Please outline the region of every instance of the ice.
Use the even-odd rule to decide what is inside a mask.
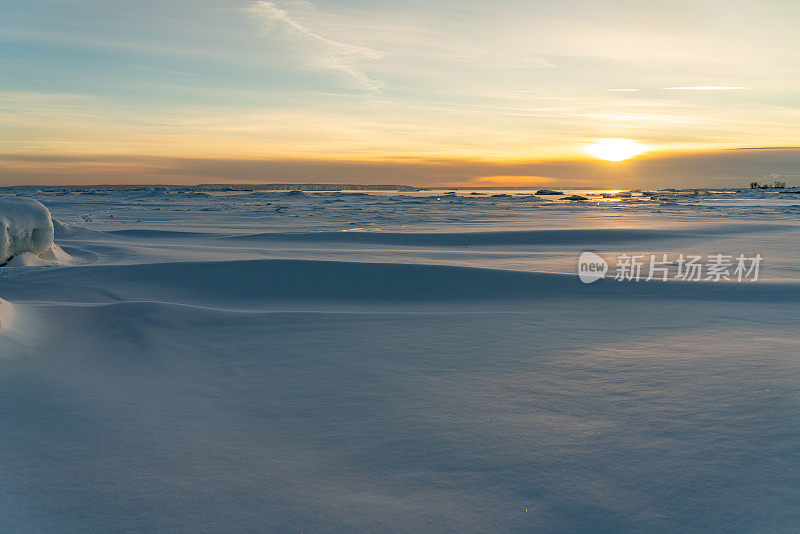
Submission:
[[[16,255],[22,253],[40,254],[50,249],[53,245],[54,229],[50,212],[42,203],[30,198],[7,196],[1,196],[0,201],[0,264],[4,263]]]
[[[604,192],[600,194],[604,198],[632,198],[632,193],[627,191],[622,191],[618,192]],[[643,196],[652,196],[648,193],[642,193]]]

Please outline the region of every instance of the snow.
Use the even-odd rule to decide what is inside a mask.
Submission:
[[[49,210],[41,203],[33,199],[21,197],[0,196],[0,264],[4,263],[16,255],[23,253],[40,254],[49,250],[53,246],[54,230]]]
[[[492,196],[423,191],[415,194],[277,193],[200,195],[163,189],[35,194],[53,212],[57,243],[50,264],[47,253],[19,253],[0,276],[0,471],[0,531],[6,532],[499,531],[563,532],[797,531],[800,494],[800,372],[799,249],[798,199],[781,193],[658,191],[659,201],[603,201],[599,192],[571,191],[593,202],[526,201],[526,195]],[[761,280],[753,283],[670,282],[581,284],[576,274],[576,259],[587,249],[601,253],[761,253],[765,259]]]
[[[14,310],[12,305],[6,300],[0,299],[0,333],[4,330],[8,330],[11,326],[14,316]]]
[[[9,260],[6,264],[7,267],[26,267],[37,266],[60,265],[66,265],[73,261],[70,255],[65,252],[60,246],[54,244],[44,252],[37,254],[29,252],[23,252],[16,255]]]

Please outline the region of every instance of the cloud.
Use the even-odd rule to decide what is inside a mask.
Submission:
[[[722,91],[741,90],[745,90],[749,88],[740,86],[681,86],[677,87],[667,87],[663,90],[673,90],[696,91]]]
[[[800,146],[771,146],[767,147],[745,147],[729,149],[730,150],[800,150]]]
[[[550,183],[555,181],[555,178],[532,175],[524,175],[498,176],[483,176],[473,180],[477,184],[481,186],[490,186],[509,187],[518,186],[537,185]],[[457,181],[455,185],[460,185]]]
[[[769,150],[720,150],[697,153],[662,154],[656,153],[617,163],[591,160],[565,160],[514,162],[495,162],[453,158],[444,159],[397,158],[380,161],[280,158],[263,159],[247,158],[199,158],[156,156],[26,154],[0,153],[0,184],[81,184],[114,183],[142,184],[243,183],[247,182],[401,184],[424,186],[521,186],[548,185],[566,188],[589,188],[728,187],[744,187],[753,180],[774,180],[776,175],[793,186],[800,183],[800,149],[775,149]]]
[[[359,87],[368,90],[379,90],[383,85],[382,81],[373,79],[357,68],[357,64],[362,61],[377,59],[384,56],[383,52],[343,42],[327,37],[302,20],[288,9],[280,6],[276,2],[258,1],[250,8],[250,12],[255,16],[271,25],[277,26],[284,30],[291,37],[312,44],[318,53],[321,52],[322,57],[309,61],[309,65],[324,69],[336,70],[344,73],[354,80]]]

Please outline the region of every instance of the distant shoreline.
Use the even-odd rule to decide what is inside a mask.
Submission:
[[[331,191],[354,190],[389,191],[422,191],[430,188],[405,185],[341,184],[307,183],[303,184],[293,183],[245,184],[226,184],[116,184],[56,185],[16,185],[0,186],[0,189],[33,190],[70,190],[74,191],[89,190],[120,190],[161,188],[170,189],[178,189],[183,188],[197,190],[207,190],[214,191],[221,190],[244,191],[287,191],[291,190],[308,191]]]
[[[410,185],[310,183],[227,184],[218,182],[217,184],[94,184],[78,185],[74,184],[56,185],[0,185],[0,191],[40,191],[44,192],[65,191],[77,192],[131,190],[184,190],[217,192],[224,191],[244,192],[257,191],[296,191],[319,192],[355,191],[387,191],[408,192],[441,191],[527,191],[539,189],[566,191],[599,191],[612,189],[594,188],[556,187],[542,188],[538,186],[463,186],[451,187],[437,186],[419,187]],[[696,187],[679,189],[671,188],[650,188],[649,191],[694,191],[709,190],[752,191],[747,187]],[[797,193],[797,185],[781,188],[759,188],[754,190],[774,191],[788,193]],[[639,192],[645,189],[631,189],[627,191]]]

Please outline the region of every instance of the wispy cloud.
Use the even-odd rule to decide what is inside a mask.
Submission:
[[[608,88],[610,89],[606,89],[606,91],[617,92],[637,92],[641,91],[639,89],[631,88]]]
[[[305,22],[289,9],[274,2],[258,1],[250,8],[250,12],[255,16],[271,25],[276,25],[281,28],[290,36],[313,44],[317,52],[322,52],[322,59],[309,60],[309,65],[325,69],[337,70],[346,74],[355,81],[360,88],[371,90],[378,90],[383,86],[383,82],[370,77],[357,67],[358,63],[365,60],[373,60],[384,56],[383,52],[365,47],[351,44],[333,39],[324,35],[310,24]]]
[[[745,90],[749,88],[740,86],[681,86],[677,87],[667,87],[663,90],[676,90],[699,91],[722,91],[741,90]]]

